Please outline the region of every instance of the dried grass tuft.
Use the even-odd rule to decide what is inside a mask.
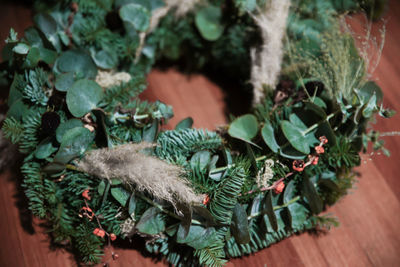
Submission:
[[[197,4],[201,3],[204,0],[165,0],[167,6],[171,7],[172,8],[176,8],[175,16],[178,17],[184,16],[185,15],[189,12],[193,10]]]
[[[250,14],[260,28],[262,36],[263,43],[260,48],[253,48],[251,51],[252,66],[251,73],[251,82],[253,85],[254,98],[253,99],[253,105],[260,103],[265,97],[265,91],[269,88],[274,88],[277,82],[280,73],[283,53],[283,45],[282,40],[286,31],[286,23],[289,12],[290,0],[273,0],[266,3],[262,10],[258,10],[257,14]]]
[[[110,87],[119,85],[124,82],[128,82],[131,78],[130,74],[126,72],[119,72],[115,73],[110,71],[103,71],[99,70],[95,80],[102,88],[108,88]]]
[[[296,51],[293,47],[289,45],[289,57],[292,62],[292,66],[305,66],[308,74],[311,78],[322,82],[330,96],[351,100],[355,93],[355,90],[360,89],[368,80],[372,78],[372,74],[378,65],[383,48],[385,32],[385,27],[383,26],[380,31],[380,38],[371,35],[371,23],[367,24],[363,29],[364,33],[357,35],[351,31],[344,16],[341,21],[334,26],[333,30],[327,32],[322,35],[321,55],[317,57],[306,51]],[[299,80],[302,81],[303,77],[299,70],[294,68]]]
[[[175,206],[178,202],[188,204],[201,202],[204,196],[195,194],[188,181],[182,177],[183,171],[180,167],[173,165],[154,157],[145,155],[141,151],[154,145],[145,142],[137,144],[127,144],[118,146],[114,148],[107,148],[94,150],[90,152],[81,160],[77,164],[78,169],[85,172],[100,178],[107,179],[115,178],[121,180],[125,185],[133,186],[140,191],[147,191],[157,198],[165,200],[171,203]]]

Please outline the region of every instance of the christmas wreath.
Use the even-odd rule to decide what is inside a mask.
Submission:
[[[221,266],[230,258],[253,253],[297,232],[337,224],[334,218],[319,215],[327,206],[332,205],[351,188],[354,178],[353,168],[360,164],[359,153],[367,148],[369,142],[386,153],[378,132],[367,130],[369,120],[377,113],[386,118],[394,113],[382,107],[382,91],[368,76],[379,56],[379,42],[365,35],[359,50],[343,19],[343,14],[369,6],[354,0],[339,1],[331,0],[185,0],[63,0],[65,1],[35,1],[34,27],[27,28],[21,40],[11,28],[3,53],[1,81],[9,84],[8,113],[2,127],[4,134],[26,155],[21,170],[24,176],[23,184],[32,214],[51,222],[50,234],[54,242],[75,248],[84,263],[95,263],[101,261],[102,247],[118,239],[130,239],[134,234],[146,239],[146,249],[150,252],[164,255],[167,261],[176,266],[200,265]],[[137,97],[146,87],[145,75],[156,64],[176,64],[189,70],[213,73],[233,81],[246,92],[253,91],[253,104],[250,113],[232,119],[230,124],[211,131],[191,128],[192,118],[183,119],[173,130],[159,130],[173,115],[171,107],[163,103],[142,101]],[[372,55],[370,47],[378,47],[378,53]]]

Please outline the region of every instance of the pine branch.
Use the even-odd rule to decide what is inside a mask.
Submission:
[[[129,103],[131,99],[138,96],[146,87],[146,79],[142,76],[133,76],[129,82],[125,82],[120,84],[121,85],[114,86],[106,90],[103,102],[106,106],[106,111],[112,111],[120,104],[125,105]]]
[[[35,109],[31,109],[30,114],[25,115],[25,117],[23,117],[23,124],[24,130],[20,143],[19,149],[21,153],[29,153],[33,151],[36,147],[39,142],[38,137],[37,135],[41,125],[41,116],[44,111],[45,110],[40,109],[40,110]]]
[[[179,161],[180,159],[188,157],[191,154],[201,150],[209,150],[214,151],[222,146],[222,141],[218,134],[214,132],[210,132],[206,130],[190,129],[184,129],[182,130],[167,131],[160,134],[157,141],[158,145],[155,150],[156,155],[161,158],[173,162]]]
[[[237,202],[237,198],[241,192],[241,188],[244,182],[245,176],[241,168],[230,168],[228,172],[227,178],[222,181],[214,194],[210,203],[210,211],[211,213],[218,223],[225,225],[230,225],[232,215],[232,211]]]
[[[48,80],[48,74],[44,70],[40,68],[36,68],[35,70],[30,70],[25,72],[25,77],[26,85],[22,91],[24,98],[30,101],[35,104],[44,106],[47,104],[48,98],[45,91],[48,91],[50,86]]]
[[[22,187],[26,188],[25,193],[27,197],[29,202],[28,204],[30,209],[34,215],[40,218],[45,218],[47,210],[45,206],[45,200],[46,198],[44,194],[44,190],[43,179],[42,175],[40,171],[41,167],[39,163],[30,161],[26,161],[21,167],[21,171],[25,178],[23,182]]]
[[[21,136],[22,138],[24,132],[23,125],[13,117],[9,117],[4,120],[4,125],[3,123],[2,130],[3,132],[5,137],[10,140],[13,144],[17,144],[21,139]]]
[[[194,255],[198,257],[199,261],[200,264],[205,266],[212,267],[221,267],[225,265],[227,261],[224,259],[225,255],[224,248],[224,239],[223,237],[209,247],[203,248],[205,249],[200,249],[195,251]]]

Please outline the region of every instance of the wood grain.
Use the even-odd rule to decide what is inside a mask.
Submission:
[[[366,161],[357,170],[361,175],[358,182],[349,194],[326,212],[335,214],[341,223],[340,227],[335,228],[323,235],[318,236],[307,234],[293,236],[253,255],[238,259],[231,260],[227,266],[244,266],[332,266],[336,267],[349,266],[400,266],[400,181],[399,177],[400,137],[386,137],[385,141],[392,154],[390,158],[378,155],[372,156],[372,162],[367,154],[362,158]],[[72,254],[62,249],[52,247],[46,233],[46,229],[40,226],[42,222],[32,217],[27,209],[20,185],[20,176],[17,171],[8,170],[0,175],[0,231],[2,238],[0,249],[0,266],[24,267],[61,266],[78,266]],[[166,128],[171,128],[180,120],[191,115],[195,121],[194,127],[213,129],[218,125],[226,122],[224,98],[224,92],[201,75],[185,76],[172,69],[167,71],[153,70],[148,77],[149,88],[141,97],[151,100],[157,99],[174,106],[175,116]],[[393,0],[385,17],[387,26],[386,43],[380,63],[373,77],[385,92],[384,105],[400,111],[400,2]],[[30,11],[27,7],[13,3],[0,5],[0,41],[5,39],[11,26],[19,32],[31,24]],[[115,249],[121,257],[111,266],[167,266],[162,262],[157,262],[152,258],[142,255],[140,251],[141,243],[136,243],[131,246],[138,249]],[[379,119],[374,128],[382,132],[400,130],[400,115],[389,120]],[[356,23],[351,24],[357,32],[361,27]],[[379,24],[374,26],[374,33]]]

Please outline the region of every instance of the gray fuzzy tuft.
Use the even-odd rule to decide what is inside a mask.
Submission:
[[[137,190],[150,192],[154,197],[168,201],[174,206],[179,202],[188,204],[201,202],[204,196],[195,194],[188,181],[182,177],[183,171],[180,167],[173,165],[154,157],[146,155],[140,151],[154,145],[147,143],[140,143],[138,144],[127,144],[118,146],[114,148],[104,148],[91,151],[81,160],[77,164],[78,169],[94,176],[105,179],[109,179],[113,178],[120,179],[123,183],[131,186],[135,186]]]

